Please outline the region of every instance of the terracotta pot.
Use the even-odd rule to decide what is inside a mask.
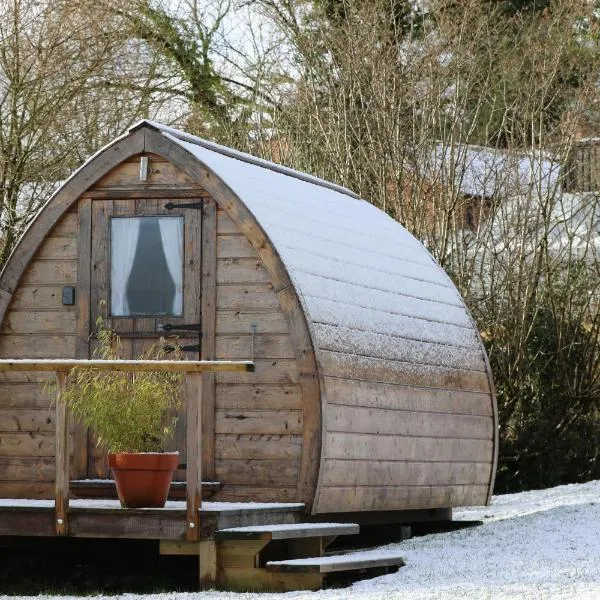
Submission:
[[[122,506],[126,508],[150,508],[163,507],[166,501],[174,471],[178,468],[179,458],[179,453],[108,453],[108,463],[114,477],[118,496]]]

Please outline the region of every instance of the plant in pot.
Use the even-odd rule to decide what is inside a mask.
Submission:
[[[115,480],[118,496],[122,506],[128,508],[161,507],[165,504],[173,475],[179,463],[178,452],[163,452],[164,448],[174,434],[180,400],[183,375],[178,373],[159,371],[129,373],[116,371],[102,371],[88,367],[77,367],[71,371],[66,388],[58,400],[65,402],[74,416],[94,432],[98,443],[108,449],[108,461]],[[94,355],[96,359],[113,360],[120,358],[121,343],[118,336],[99,319],[97,323],[97,334],[98,345]],[[143,360],[165,360],[164,340],[160,340],[145,351],[139,358]]]

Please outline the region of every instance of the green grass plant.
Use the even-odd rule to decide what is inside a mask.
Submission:
[[[77,367],[71,371],[65,391],[59,396],[58,401],[66,402],[72,414],[95,433],[99,445],[103,445],[111,452],[161,452],[173,437],[177,420],[177,410],[181,404],[182,374],[162,371],[131,373],[108,371],[85,367]],[[119,337],[99,319],[97,323],[97,346],[94,356],[99,359],[112,360],[120,358],[122,347]],[[165,360],[164,340],[161,339],[150,347],[140,356],[140,360]]]

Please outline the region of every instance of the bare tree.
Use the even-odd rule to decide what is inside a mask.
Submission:
[[[278,24],[285,46],[292,49],[292,57],[270,94],[278,98],[280,108],[269,115],[267,133],[256,132],[266,156],[276,143],[282,161],[352,188],[407,226],[426,245],[462,290],[488,347],[498,389],[503,442],[500,483],[505,489],[540,484],[540,472],[547,484],[599,474],[593,467],[598,444],[577,441],[581,429],[598,441],[600,357],[598,290],[600,283],[596,247],[597,198],[593,194],[575,200],[561,191],[561,170],[578,129],[593,120],[598,98],[597,73],[598,45],[593,33],[597,20],[590,3],[555,0],[543,10],[513,7],[477,0],[455,3],[428,1],[426,12],[413,15],[415,26],[398,26],[390,1],[341,1],[344,17],[333,19],[319,5],[273,0],[255,0],[265,13]]]
[[[19,236],[37,210],[49,197],[56,187],[81,161],[141,116],[149,116],[156,100],[146,86],[153,77],[152,62],[144,51],[118,33],[101,9],[64,1],[42,2],[31,0],[7,0],[0,15],[0,219],[3,235],[0,263],[4,262]],[[126,93],[109,85],[116,76],[140,82],[137,91]],[[144,64],[142,77],[135,67]]]

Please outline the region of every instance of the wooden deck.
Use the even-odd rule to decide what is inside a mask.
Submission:
[[[68,511],[69,537],[175,540],[185,540],[187,530],[186,501],[168,501],[164,509],[123,509],[117,500],[87,500],[71,500]],[[304,504],[266,503],[237,503],[203,502],[199,511],[200,539],[212,540],[215,531],[227,528],[256,525],[297,523],[301,521],[304,509]],[[56,536],[54,500],[0,499],[0,536],[36,536],[47,537]]]

